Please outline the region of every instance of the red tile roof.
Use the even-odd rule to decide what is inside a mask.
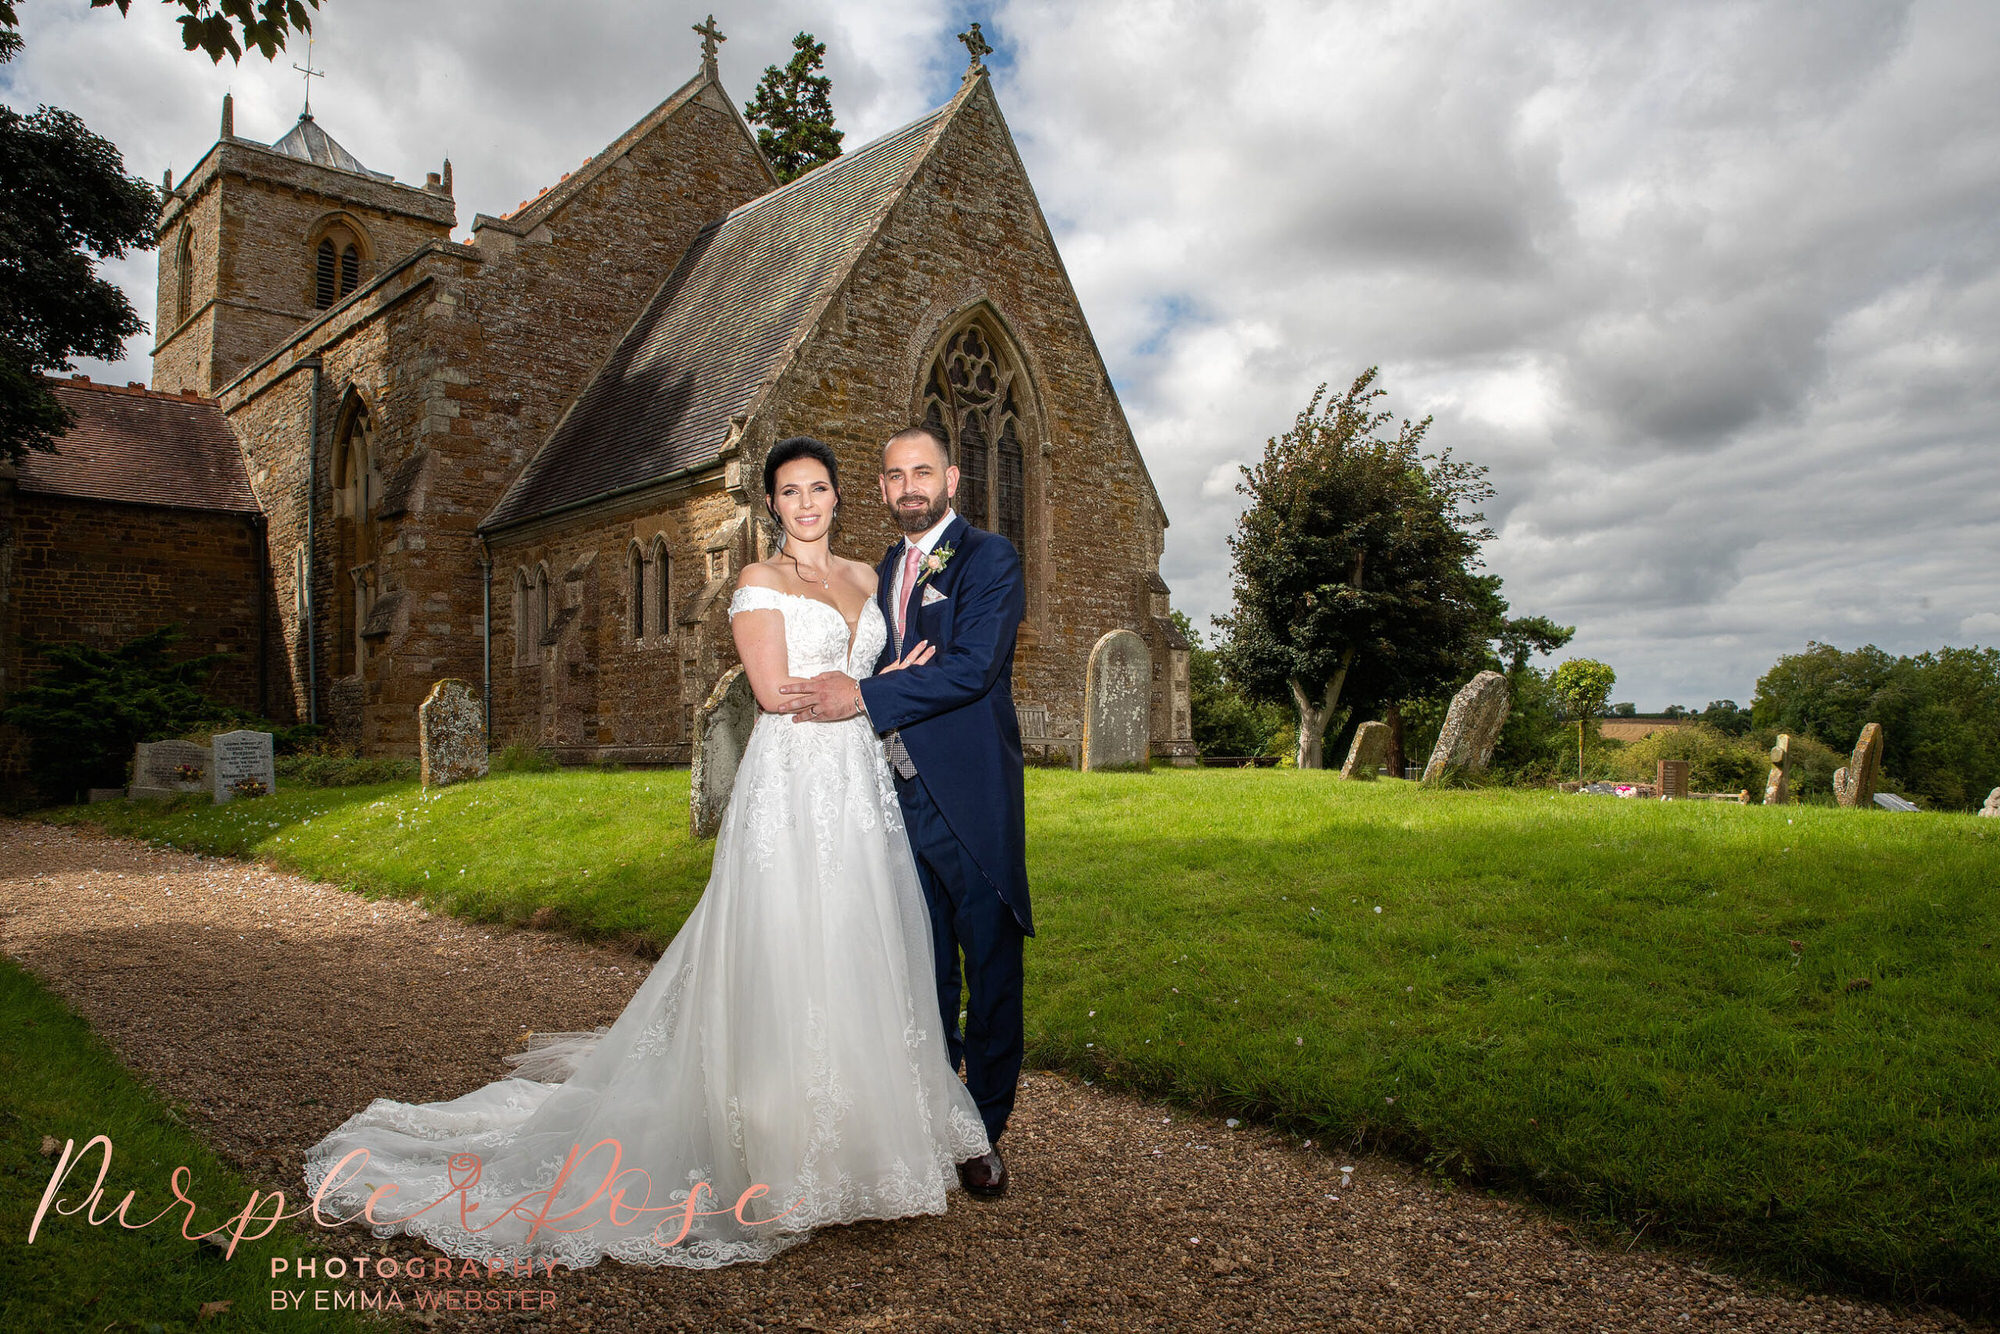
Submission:
[[[48,381],[59,402],[74,415],[74,425],[58,442],[56,454],[31,450],[17,469],[21,492],[205,510],[250,513],[259,511],[236,441],[215,401],[192,395],[155,393],[135,383],[120,388],[79,377],[55,379]]]

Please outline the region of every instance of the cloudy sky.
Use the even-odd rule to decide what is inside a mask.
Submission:
[[[2000,641],[2000,98],[2000,5],[1844,0],[1629,5],[1522,0],[1210,3],[1017,0],[988,4],[763,1],[718,11],[724,83],[741,103],[802,27],[826,42],[838,119],[852,148],[948,98],[964,60],[953,34],[981,19],[1001,101],[1172,520],[1163,572],[1197,625],[1227,608],[1236,474],[1326,380],[1338,387],[1374,364],[1399,415],[1435,415],[1431,441],[1492,469],[1489,560],[1515,608],[1579,626],[1572,653],[1606,659],[1641,709],[1750,697],[1762,669],[1812,639],[1898,651]],[[696,69],[698,7],[671,0],[325,0],[313,55],[316,119],[369,166],[415,183],[450,154],[462,219],[509,210],[602,147]],[[213,141],[222,92],[234,91],[238,134],[275,140],[298,115],[304,48],[234,66],[183,53],[166,6],[134,0],[130,19],[71,0],[25,0],[23,57],[0,69],[0,100],[65,106],[118,144],[136,175],[186,171]],[[143,314],[153,313],[153,255],[110,266]],[[146,378],[145,337],[119,367],[82,366],[103,377]]]

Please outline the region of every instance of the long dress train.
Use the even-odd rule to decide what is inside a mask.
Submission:
[[[772,1257],[828,1223],[944,1212],[958,1163],[990,1149],[974,1099],[949,1065],[934,998],[932,929],[880,741],[864,719],[795,724],[785,715],[761,715],[744,750],[702,898],[616,1022],[513,1059],[521,1072],[449,1101],[415,1105],[378,1098],[306,1153],[305,1181],[316,1192],[332,1173],[321,1208],[327,1219],[355,1216],[382,1185],[372,1216],[376,1236],[413,1233],[453,1256],[586,1267],[607,1255],[632,1263],[706,1268]],[[887,638],[881,611],[871,598],[853,634],[837,608],[811,598],[743,587],[729,610],[777,609],[784,618],[790,672],[802,677],[833,669],[866,676]]]

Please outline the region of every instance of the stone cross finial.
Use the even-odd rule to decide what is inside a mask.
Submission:
[[[717,27],[712,12],[703,24],[693,26],[692,30],[702,35],[702,53],[704,64],[713,65],[717,59],[717,44],[727,40]]]
[[[984,40],[979,22],[971,23],[969,32],[958,34],[958,40],[965,44],[969,52],[970,57],[967,73],[968,77],[983,69],[982,56],[992,53],[994,49]]]

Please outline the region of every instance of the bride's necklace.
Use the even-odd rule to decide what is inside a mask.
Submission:
[[[788,554],[793,562],[798,575],[802,582],[817,582],[825,589],[830,592],[830,581],[825,578],[814,578],[805,574],[796,557]]]

